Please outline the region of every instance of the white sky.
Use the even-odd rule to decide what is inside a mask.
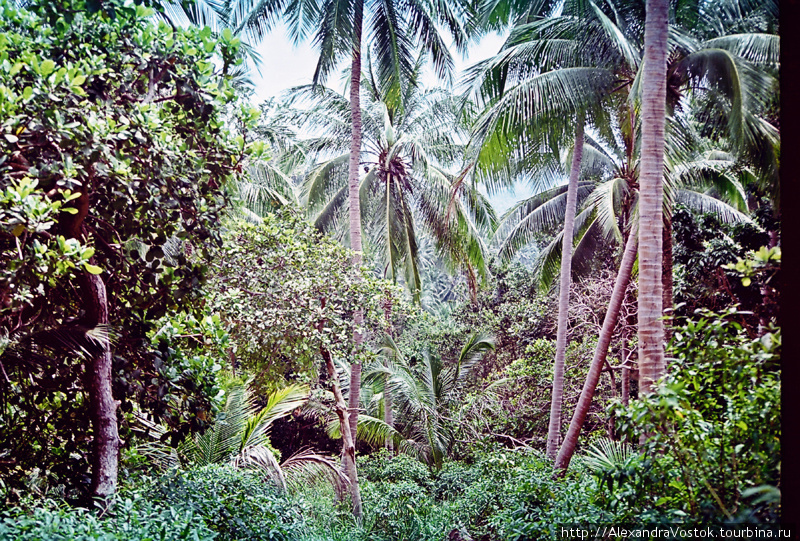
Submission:
[[[286,33],[285,26],[281,25],[273,29],[262,41],[257,49],[262,58],[260,73],[254,69],[251,77],[255,85],[255,93],[252,100],[256,105],[292,87],[311,83],[319,54],[314,51],[309,40],[294,48]],[[486,36],[470,47],[468,59],[464,60],[453,50],[454,61],[456,69],[456,82],[458,82],[461,70],[498,52],[506,37],[494,33]],[[437,79],[428,68],[422,82],[423,86],[437,86]],[[329,79],[327,84],[338,90],[342,90],[337,74],[333,74]]]
[[[256,86],[252,101],[256,105],[271,97],[276,96],[290,88],[311,83],[318,57],[309,41],[293,47],[284,26],[280,25],[272,30],[263,40],[257,48],[262,60],[260,72],[254,69],[250,76]],[[483,37],[480,41],[471,45],[466,60],[451,48],[456,70],[455,79],[456,85],[460,80],[462,70],[497,53],[505,40],[505,36],[493,33]],[[528,196],[529,188],[519,185],[517,188],[500,192],[490,198],[497,212],[501,214],[522,197]],[[437,78],[428,65],[422,79],[422,85],[428,87],[438,86]],[[335,72],[329,77],[328,85],[341,92],[344,88]]]

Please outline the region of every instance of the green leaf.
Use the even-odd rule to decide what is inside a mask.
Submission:
[[[87,263],[85,263],[84,266],[85,270],[91,274],[95,275],[99,275],[104,271],[101,267]]]
[[[742,277],[742,282],[743,286],[747,287],[748,286],[751,284],[751,279],[748,277],[744,277],[743,279]]]
[[[223,39],[227,41],[230,41],[232,37],[232,31],[228,28],[224,28],[222,34]]]
[[[42,76],[46,77],[54,71],[55,65],[53,61],[48,59],[42,62],[40,66],[40,72]]]
[[[23,98],[26,102],[27,101],[32,97],[33,91],[32,87],[28,86],[23,90]]]

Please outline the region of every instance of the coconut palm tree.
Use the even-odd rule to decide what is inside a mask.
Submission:
[[[564,231],[560,272],[560,287],[554,377],[546,455],[554,459],[559,444],[567,331],[567,319],[571,270],[572,233],[575,222],[586,116],[612,89],[612,75],[623,66],[635,71],[639,58],[608,18],[593,2],[584,3],[566,2],[560,16],[536,17],[530,22],[525,18],[515,28],[507,44],[495,58],[475,67],[470,77],[474,91],[493,102],[476,129],[478,145],[476,170],[512,173],[499,178],[507,181],[523,167],[549,173],[545,179],[558,173],[558,161],[553,159],[553,148],[559,148],[573,133],[570,124],[574,125],[573,149],[568,183],[565,196]],[[523,160],[507,160],[509,142],[522,154]],[[601,108],[600,114],[590,115],[596,123],[605,123]],[[520,82],[508,91],[503,90],[509,79]]]
[[[474,69],[472,89],[485,93],[503,85],[506,79],[528,77],[533,81],[555,78],[548,72],[540,73],[542,60],[546,70],[548,61],[559,68],[554,74],[571,73],[563,69],[574,56],[575,49],[586,52],[616,51],[619,55],[599,54],[601,61],[595,65],[611,70],[616,90],[634,89],[630,96],[636,97],[641,89],[638,37],[643,11],[634,3],[618,7],[610,2],[602,10],[592,2],[588,2],[588,16],[571,16],[568,2],[561,16],[527,22],[515,28],[509,46],[495,58]],[[754,115],[748,96],[758,96],[765,81],[727,51],[715,49],[724,43],[731,49],[744,50],[761,61],[769,54],[771,39],[763,36],[747,37],[739,36],[730,43],[710,40],[702,41],[675,30],[671,39],[675,60],[671,66],[672,109],[679,105],[681,86],[689,86],[694,92],[701,80],[709,95],[723,95],[732,106],[727,127],[731,136],[740,142],[746,135],[757,149],[770,145],[774,139],[769,128]],[[610,92],[585,92],[590,84],[566,84],[560,81],[558,86],[552,84],[538,96],[548,95],[549,102],[528,97],[529,90],[521,84],[509,91],[507,96],[514,96],[513,107],[503,106],[503,97],[490,109],[479,129],[484,139],[478,163],[487,165],[496,178],[506,181],[527,168],[548,179],[555,168],[547,169],[547,163],[529,157],[554,145],[552,136],[544,130],[537,136],[521,130],[520,126],[546,116],[546,110],[561,108],[562,113],[582,98],[577,92],[608,102]],[[535,225],[546,212],[560,209],[569,195],[568,189],[561,201],[538,196],[513,210],[531,215],[526,220],[518,219],[516,234]],[[524,142],[533,152],[522,153],[522,159],[508,150],[508,144]],[[665,296],[665,305],[671,305],[671,265],[667,264]],[[565,257],[561,259],[562,277],[569,258],[567,237],[559,238]],[[552,411],[557,414],[558,366],[556,362]],[[523,243],[519,236],[511,234],[505,247],[516,247]],[[541,276],[549,283],[555,270],[550,264]],[[671,262],[671,243],[667,243],[665,262]],[[505,177],[490,168],[499,162],[500,171],[509,173]],[[604,124],[595,122],[594,131],[604,132]],[[548,440],[550,451],[555,433],[551,430]],[[551,416],[551,425],[557,430],[558,421]],[[571,213],[567,211],[564,222],[571,223]],[[664,236],[672,240],[668,227]],[[602,80],[598,72],[594,82]],[[567,304],[562,295],[560,304]],[[551,244],[550,255],[556,251]]]
[[[662,282],[662,259],[664,131],[666,114],[669,2],[665,0],[647,0],[642,81],[642,142],[640,184],[638,328],[640,391],[645,394],[651,393],[656,381],[662,377],[665,371]]]
[[[384,336],[378,349],[380,358],[367,369],[364,382],[371,389],[363,395],[378,397],[373,403],[375,416],[361,415],[358,438],[374,444],[392,440],[399,451],[416,456],[425,462],[433,469],[440,469],[444,459],[449,453],[454,442],[454,429],[459,423],[451,418],[464,395],[466,383],[485,353],[494,349],[494,338],[480,331],[470,335],[461,350],[457,359],[448,366],[440,357],[425,350],[419,358],[409,360],[390,336]],[[396,428],[378,418],[380,411],[392,406],[396,412]],[[339,426],[335,419],[329,423],[329,434],[335,437],[339,435]],[[391,396],[391,406],[384,400],[386,396]]]
[[[361,221],[366,232],[368,254],[385,278],[404,283],[415,301],[420,301],[422,289],[420,267],[420,234],[430,236],[440,258],[453,271],[461,269],[466,275],[472,291],[476,292],[478,279],[488,276],[488,252],[484,238],[493,228],[497,218],[485,197],[449,170],[460,167],[463,148],[460,137],[466,138],[467,129],[459,114],[457,99],[444,90],[421,90],[409,86],[404,96],[402,108],[394,107],[373,77],[362,82],[367,99],[363,111],[363,129],[366,153],[361,164],[367,172],[359,185]],[[307,87],[299,90],[297,96],[311,100],[313,107],[304,114],[306,123],[323,134],[306,142],[322,158],[305,179],[303,199],[312,222],[318,229],[343,236],[342,225],[346,223],[342,216],[347,188],[345,163],[349,155],[341,137],[349,122],[347,100],[331,90]]]

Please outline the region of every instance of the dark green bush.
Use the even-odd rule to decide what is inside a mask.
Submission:
[[[433,477],[428,467],[411,456],[401,454],[395,457],[390,456],[386,449],[381,449],[379,452],[360,460],[358,465],[360,478],[375,482],[395,482],[408,481],[427,489],[433,485]]]
[[[771,521],[778,518],[780,474],[780,331],[775,329],[754,340],[745,334],[736,309],[717,314],[704,309],[675,328],[670,350],[673,355],[667,375],[654,393],[645,400],[631,402],[629,407],[613,406],[619,427],[633,441],[642,433],[652,434],[644,449],[648,456],[654,456],[652,474],[641,490],[632,493],[624,505],[632,510],[649,505],[671,510],[676,516],[710,520]]]
[[[146,539],[208,541],[219,538],[204,522],[190,510],[181,510],[171,507],[164,507],[149,501],[143,495],[131,495],[116,502],[112,512],[101,517],[95,512],[85,509],[78,509],[61,506],[49,499],[39,506],[32,509],[17,508],[0,513],[0,539],[19,541],[139,541]]]
[[[212,465],[183,472],[172,472],[159,479],[146,492],[148,497],[185,512],[190,512],[203,519],[209,528],[219,533],[219,540],[278,540],[291,539],[301,524],[301,510],[257,473],[235,469],[229,466]]]

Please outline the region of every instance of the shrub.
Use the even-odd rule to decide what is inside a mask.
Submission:
[[[780,330],[774,330],[753,341],[747,337],[740,322],[739,312],[733,309],[720,314],[701,309],[694,318],[675,328],[671,351],[673,355],[667,374],[653,394],[626,407],[614,405],[619,428],[632,439],[642,433],[652,434],[644,449],[653,458],[653,473],[646,484],[647,492],[637,491],[626,504],[631,508],[649,504],[674,510],[677,515],[711,520],[774,521],[778,515],[780,474],[780,375],[778,363],[781,343]]]
[[[17,508],[0,513],[0,538],[18,541],[34,540],[61,541],[138,541],[149,539],[208,541],[217,538],[216,534],[190,510],[180,510],[151,503],[141,495],[132,495],[117,502],[112,513],[102,518],[90,510],[80,508],[76,509],[60,506],[54,500],[46,500],[39,506],[28,510]]]
[[[235,469],[229,466],[212,465],[182,472],[174,471],[157,480],[146,492],[147,496],[182,511],[191,513],[203,519],[210,529],[220,534],[219,540],[278,540],[291,539],[301,524],[301,510],[255,472]]]

